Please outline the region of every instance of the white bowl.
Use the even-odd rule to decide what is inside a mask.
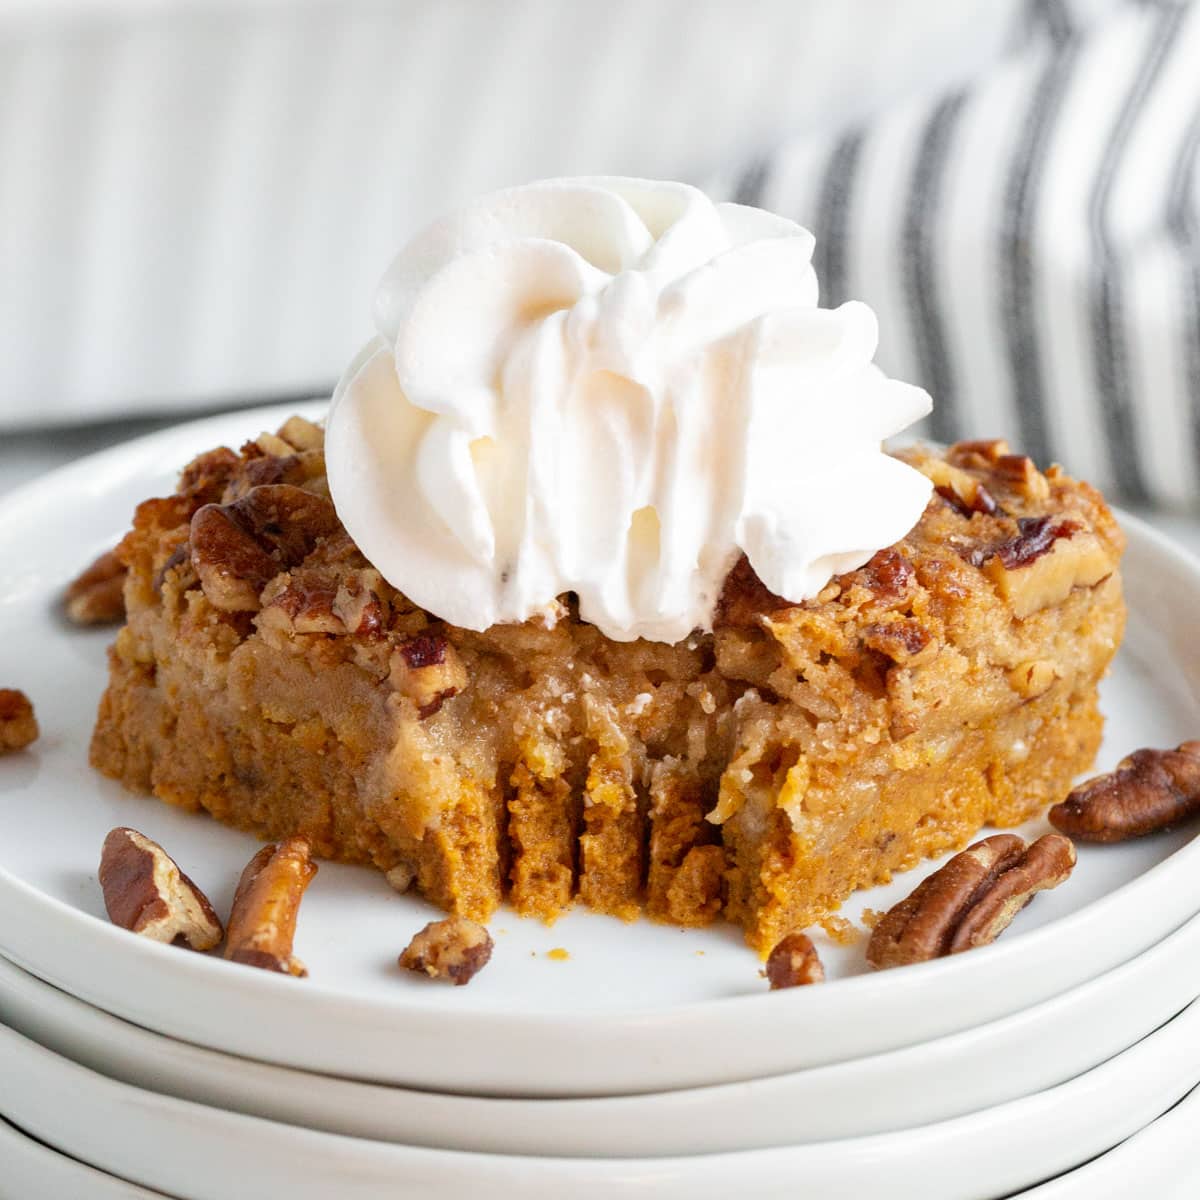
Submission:
[[[348,1136],[469,1152],[572,1157],[653,1157],[742,1150],[865,1136],[941,1121],[1036,1093],[1093,1068],[1152,1032],[1200,995],[1200,917],[1196,917],[1151,950],[1076,989],[989,1025],[880,1055],[742,1083],[616,1098],[548,1100],[485,1099],[393,1088],[289,1070],[207,1050],[132,1026],[43,983],[0,957],[0,1022],[71,1060],[133,1086],[231,1111]]]
[[[476,1154],[401,1146],[307,1130],[165,1097],[106,1079],[0,1026],[0,1114],[80,1160],[190,1200],[251,1200],[286,1195],[291,1200],[375,1200],[398,1192],[424,1197],[487,1196],[496,1200],[638,1200],[727,1200],[732,1194],[794,1199],[798,1191],[827,1200],[861,1200],[885,1186],[888,1200],[990,1200],[1072,1168],[1119,1143],[1165,1111],[1200,1080],[1200,1002],[1140,1043],[1083,1076],[1031,1097],[942,1123],[887,1134],[793,1147],[672,1158],[574,1159]],[[914,1091],[923,1085],[918,1073],[909,1080]]]
[[[45,1145],[30,1138],[6,1121],[0,1120],[0,1200],[171,1200],[162,1193],[129,1183],[65,1156]]]
[[[998,944],[947,960],[867,975],[860,946],[822,946],[830,983],[767,995],[756,961],[730,927],[686,931],[573,911],[552,928],[502,912],[493,922],[498,948],[489,967],[468,988],[444,989],[395,968],[395,955],[432,910],[417,898],[396,896],[374,871],[326,864],[305,899],[296,948],[312,974],[303,983],[147,942],[107,924],[95,875],[99,846],[112,825],[131,824],[165,844],[223,909],[256,843],[250,837],[100,780],[85,763],[108,634],[65,631],[54,614],[58,591],[90,555],[119,536],[138,500],[171,488],[175,469],[203,447],[240,440],[282,420],[288,407],[214,419],[155,434],[65,468],[8,497],[0,510],[0,600],[6,643],[5,684],[25,687],[37,705],[45,734],[30,752],[0,759],[5,835],[0,841],[0,951],[33,973],[96,1006],[171,1037],[286,1066],[428,1089],[502,1095],[619,1095],[755,1078],[877,1053],[937,1038],[1018,1012],[1135,957],[1200,910],[1200,850],[1186,829],[1113,847],[1084,847],[1071,883],[1037,899]],[[1173,744],[1200,730],[1200,645],[1194,636],[1200,569],[1170,544],[1131,520],[1126,573],[1131,611],[1129,638],[1103,694],[1110,730],[1100,761],[1109,765],[1135,746]],[[937,864],[927,863],[883,888],[857,894],[845,911],[889,907]],[[558,945],[570,950],[569,962],[550,961],[544,952]]]

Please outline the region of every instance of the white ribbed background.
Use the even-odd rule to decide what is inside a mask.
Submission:
[[[863,116],[900,95],[942,86],[999,54],[1011,31],[1020,0],[859,0],[837,5],[818,0],[406,0],[390,3],[204,3],[11,2],[0,6],[0,427],[240,401],[324,389],[365,336],[374,284],[399,243],[438,211],[483,189],[552,174],[614,172],[704,180],[725,162],[742,162],[788,133]]]

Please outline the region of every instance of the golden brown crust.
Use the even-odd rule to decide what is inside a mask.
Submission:
[[[964,845],[983,823],[1014,824],[1061,798],[1093,757],[1100,732],[1094,689],[1120,641],[1124,617],[1118,566],[1124,539],[1098,493],[1053,468],[1044,474],[1001,443],[963,443],[941,456],[919,448],[903,455],[939,488],[911,534],[798,606],[771,595],[743,558],[729,575],[713,631],[673,644],[608,641],[562,598],[557,618],[474,633],[448,626],[412,604],[377,574],[329,513],[318,431],[285,427],[242,448],[208,453],[187,470],[177,496],[143,503],[119,552],[128,567],[128,623],[118,637],[92,748],[94,765],[129,784],[268,837],[306,836],[317,854],[398,871],[438,905],[481,920],[508,894],[520,911],[551,919],[576,897],[606,912],[695,925],[724,911],[763,953],[786,933],[830,913],[853,888],[880,882],[924,856]],[[224,571],[195,544],[209,504],[262,551],[252,571]],[[264,512],[263,494],[323,517],[278,530],[224,515]]]

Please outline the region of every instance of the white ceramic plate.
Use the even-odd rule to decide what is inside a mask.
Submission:
[[[163,1193],[149,1190],[106,1174],[66,1156],[30,1138],[6,1121],[0,1120],[0,1200],[170,1200]]]
[[[1100,1157],[1056,1179],[1023,1192],[1010,1200],[1124,1200],[1138,1195],[1153,1200],[1193,1200],[1200,1192],[1200,1165],[1195,1152],[1197,1123],[1200,1119],[1200,1091],[1199,1087],[1144,1129]]]
[[[1200,916],[1134,960],[1081,986],[998,1022],[880,1055],[742,1083],[619,1098],[542,1100],[485,1099],[385,1087],[289,1070],[198,1048],[130,1025],[45,984],[0,957],[0,1023],[83,1066],[131,1085],[215,1107],[348,1136],[453,1150],[562,1157],[657,1157],[791,1145],[887,1132],[960,1116],[1053,1087],[1103,1062],[1152,1032],[1200,995]]]
[[[965,956],[878,975],[863,974],[862,947],[821,946],[832,983],[768,996],[755,959],[729,927],[688,931],[573,912],[551,928],[503,912],[492,922],[498,946],[491,965],[468,988],[446,989],[397,970],[395,955],[432,911],[419,899],[397,896],[370,870],[326,865],[305,900],[297,945],[313,976],[303,983],[146,942],[107,925],[95,876],[99,845],[110,826],[129,823],[164,843],[221,907],[226,906],[241,868],[256,848],[251,838],[100,780],[86,765],[86,749],[110,634],[66,630],[56,617],[56,597],[83,562],[122,533],[138,500],[171,489],[175,472],[193,453],[221,442],[236,443],[284,419],[289,409],[279,408],[212,419],[156,434],[71,466],[9,496],[0,507],[0,678],[33,696],[45,734],[30,752],[0,759],[0,951],[41,977],[110,1012],[177,1038],[289,1066],[439,1090],[516,1095],[622,1094],[755,1078],[915,1044],[1021,1010],[1134,957],[1200,909],[1200,846],[1187,846],[1189,831],[1084,852],[1071,884],[1039,898],[998,944]],[[1171,744],[1200,731],[1200,646],[1193,634],[1200,573],[1192,560],[1133,521],[1126,571],[1132,614],[1129,638],[1104,694],[1111,725],[1100,763],[1107,766],[1136,745]],[[929,863],[885,888],[859,894],[845,912],[890,906],[934,866]],[[545,952],[561,945],[570,960],[552,961]]]
[[[397,1194],[452,1198],[486,1195],[497,1200],[640,1200],[727,1200],[732,1194],[793,1200],[798,1191],[827,1200],[863,1200],[886,1182],[888,1200],[991,1200],[1085,1162],[1147,1125],[1190,1090],[1200,1076],[1200,1004],[1194,1005],[1153,1035],[1094,1070],[1047,1092],[943,1123],[870,1137],[796,1147],[672,1158],[576,1159],[486,1155],[417,1148],[321,1133],[218,1110],[144,1091],[93,1073],[0,1026],[0,1114],[83,1161],[191,1200],[260,1200],[265,1196],[287,1196],[291,1200],[372,1200]]]

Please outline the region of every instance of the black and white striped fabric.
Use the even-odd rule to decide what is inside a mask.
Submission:
[[[1099,12],[1061,0],[1034,0],[1009,53],[995,68],[960,91],[908,104],[865,126],[820,139],[800,138],[716,184],[734,198],[790,215],[815,232],[823,305],[858,297],[872,305],[881,319],[880,364],[891,374],[927,387],[936,402],[928,433],[940,439],[1000,434],[1040,461],[1054,460],[1131,502],[1179,507],[1200,505],[1200,0],[1110,3]]]

